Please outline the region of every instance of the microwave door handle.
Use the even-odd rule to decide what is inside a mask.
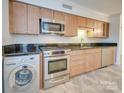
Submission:
[[[61,26],[62,26],[61,31],[64,31],[65,27],[63,23]]]

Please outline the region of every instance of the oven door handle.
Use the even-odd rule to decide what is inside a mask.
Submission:
[[[54,83],[60,82],[64,80],[65,80],[66,77],[61,78],[63,79],[57,80],[52,80],[49,82]]]

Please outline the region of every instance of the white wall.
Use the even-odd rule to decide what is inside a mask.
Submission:
[[[117,64],[122,65],[122,15],[120,15],[120,23],[119,36],[118,48],[117,59]]]
[[[106,19],[111,19],[109,20],[110,22],[110,34],[109,38],[105,39],[93,38],[88,38],[87,39],[86,34],[84,30],[83,33],[78,33],[80,34],[76,37],[68,37],[53,35],[13,35],[9,33],[9,25],[8,10],[8,0],[3,0],[3,26],[2,37],[3,35],[2,40],[3,41],[2,44],[4,45],[18,43],[80,43],[80,39],[83,37],[86,43],[87,42],[118,42],[119,34],[119,23],[120,19],[119,21],[120,16],[118,15],[111,16],[110,18],[106,18],[105,17],[105,16],[100,15],[99,16],[99,18],[102,20],[105,18]],[[95,17],[94,18],[98,16],[99,15],[98,14],[94,14],[94,16],[91,12],[89,16],[91,17]],[[34,0],[26,0],[29,1],[36,1]],[[84,13],[87,11],[82,12]],[[44,0],[42,0],[40,0],[42,1]],[[102,17],[100,18],[100,16]],[[45,0],[46,1],[48,0]],[[87,13],[86,14],[87,16]]]
[[[8,0],[3,0],[2,5],[3,6],[2,9],[3,9],[2,12],[2,43],[5,44],[11,44],[13,40],[13,35],[9,34],[9,20],[8,22],[9,18],[8,5]]]

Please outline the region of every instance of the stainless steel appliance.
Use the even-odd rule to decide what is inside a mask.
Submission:
[[[102,49],[102,67],[108,66],[114,64],[115,60],[115,56],[113,51],[115,50],[113,50],[114,48],[109,47],[105,47],[103,48]]]
[[[64,30],[65,26],[65,25],[64,21],[59,21],[48,19],[43,18],[41,19],[40,20],[40,32],[42,33],[49,34],[53,33],[51,34],[59,34],[63,35],[64,33],[65,28]]]
[[[70,49],[65,49],[53,48],[55,49],[51,48],[44,48],[46,49],[42,49],[44,58],[44,89],[60,84],[65,82],[69,80],[69,67],[70,57],[69,53]]]

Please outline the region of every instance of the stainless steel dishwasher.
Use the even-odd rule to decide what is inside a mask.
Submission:
[[[115,63],[115,59],[116,51],[115,53],[116,49],[115,47],[103,47],[102,50],[102,67],[108,66],[114,64]]]

